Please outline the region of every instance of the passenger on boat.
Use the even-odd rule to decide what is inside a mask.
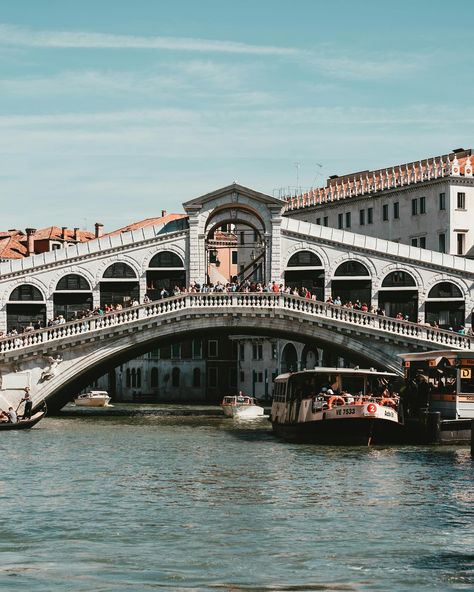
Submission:
[[[14,409],[10,406],[8,411],[9,421],[12,423],[17,423],[18,421],[17,415]]]
[[[10,418],[7,412],[0,410],[0,423],[6,423],[10,421]]]
[[[351,393],[347,392],[344,388],[341,393],[341,396],[345,398],[347,404],[353,404],[354,402],[354,398]]]

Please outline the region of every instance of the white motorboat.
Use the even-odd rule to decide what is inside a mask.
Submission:
[[[221,404],[224,414],[229,417],[247,419],[251,419],[263,416],[264,414],[264,408],[256,404],[256,399],[252,397],[241,394],[233,396],[225,396]]]
[[[89,392],[79,395],[74,399],[75,406],[100,407],[106,407],[111,399],[106,391],[89,391]]]

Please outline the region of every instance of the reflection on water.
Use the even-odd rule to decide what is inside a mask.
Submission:
[[[468,590],[474,585],[473,558],[474,492],[472,482],[473,465],[468,448],[403,447],[349,448],[302,446],[281,442],[272,436],[268,420],[235,423],[226,418],[147,417],[45,419],[34,431],[2,433],[4,464],[0,485],[2,499],[0,553],[0,585],[4,590],[61,591],[176,589],[181,590],[352,590]]]

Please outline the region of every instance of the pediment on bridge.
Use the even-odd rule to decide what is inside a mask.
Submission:
[[[254,201],[269,208],[271,211],[275,212],[283,209],[285,202],[279,199],[236,183],[229,185],[188,201],[183,204],[185,211],[191,215],[200,211],[206,204],[210,203],[222,205],[231,205],[235,204],[237,206],[242,203],[247,203],[250,201]]]

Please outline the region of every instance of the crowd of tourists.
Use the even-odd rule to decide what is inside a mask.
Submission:
[[[315,292],[310,290],[303,286],[292,286],[274,281],[268,283],[248,280],[240,282],[236,281],[224,283],[207,283],[201,284],[193,281],[188,287],[176,285],[172,289],[161,288],[158,292],[155,288],[150,294],[153,298],[146,294],[143,300],[143,304],[147,304],[157,297],[161,299],[189,294],[204,293],[262,293],[285,294],[320,302]],[[46,327],[54,327],[68,322],[96,317],[122,311],[124,307],[135,307],[141,305],[136,298],[126,298],[127,305],[119,303],[107,304],[94,308],[75,311],[67,320],[63,314],[59,314],[47,321]],[[381,316],[387,316],[384,309],[360,300],[342,300],[340,296],[333,297],[329,296],[325,303],[335,306],[339,306],[343,308]],[[22,329],[12,328],[5,335],[0,330],[0,337],[13,337],[44,328],[41,320],[32,321]],[[460,334],[473,335],[472,329],[461,326],[454,328],[449,326],[448,330],[456,332]],[[397,320],[416,322],[407,314],[403,314],[400,310],[393,318]],[[440,325],[435,321],[430,323],[418,319],[416,323],[438,329]]]

